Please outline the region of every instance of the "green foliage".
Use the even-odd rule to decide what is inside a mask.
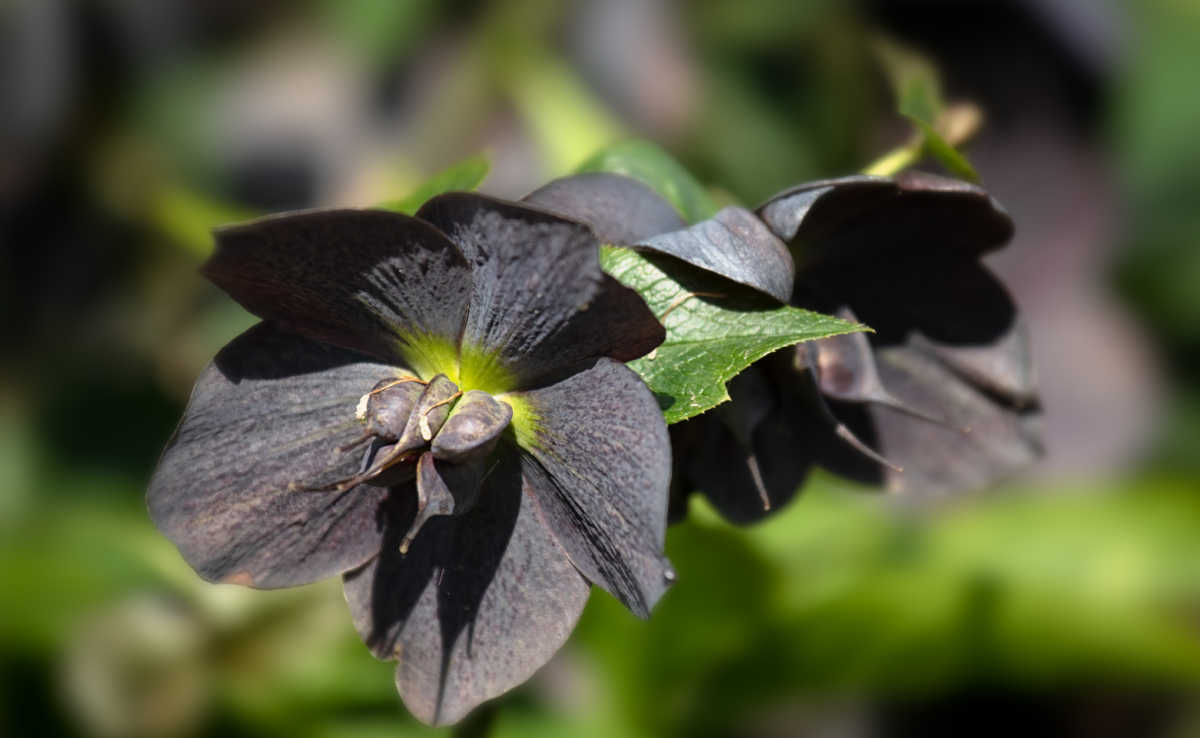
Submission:
[[[938,128],[945,118],[946,106],[943,100],[939,76],[935,67],[918,53],[892,42],[880,39],[875,46],[893,91],[898,112],[912,122],[918,133],[917,138],[901,150],[905,155],[899,158],[886,158],[865,170],[870,174],[891,175],[914,163],[925,155],[931,156],[951,174],[975,182],[979,181],[978,174],[968,160],[944,136]]]
[[[615,278],[639,292],[667,330],[666,340],[653,353],[629,363],[658,397],[668,423],[674,423],[697,415],[729,399],[725,383],[758,359],[777,349],[801,342],[865,329],[861,325],[778,303],[751,293],[720,277],[685,265],[669,257],[642,254],[628,249],[604,248],[600,257],[603,268]]]
[[[627,140],[605,148],[593,155],[577,168],[577,172],[606,172],[625,175],[643,182],[668,200],[689,224],[712,216],[718,208],[703,187],[676,160],[655,144],[641,140]]]
[[[476,189],[488,174],[490,167],[487,157],[481,153],[462,160],[435,174],[413,190],[410,194],[403,198],[380,203],[377,207],[410,215],[414,214],[425,201],[439,194],[450,191],[468,191]]]
[[[1200,300],[1200,207],[1200,150],[1195,133],[1200,125],[1200,95],[1195,94],[1194,60],[1200,40],[1200,4],[1155,0],[1129,5],[1132,23],[1142,41],[1137,54],[1131,55],[1115,97],[1115,138],[1117,158],[1122,167],[1128,247],[1120,258],[1119,282],[1157,333],[1168,341],[1168,348],[1194,372],[1200,362]]]
[[[841,695],[904,699],[947,694],[982,683],[1048,689],[1137,681],[1168,688],[1200,684],[1200,651],[1188,613],[1200,592],[1196,563],[1200,558],[1200,508],[1187,480],[1144,480],[1089,487],[1084,494],[1048,494],[1046,489],[1007,490],[1009,494],[916,517],[825,476],[812,480],[802,499],[757,527],[730,528],[697,496],[686,523],[672,529],[666,549],[682,576],[646,625],[636,622],[610,598],[594,598],[582,620],[576,642],[596,671],[592,678],[617,690],[609,699],[650,735],[728,735],[775,716],[793,716],[787,705]]]
[[[621,127],[608,113],[602,104],[591,96],[586,86],[570,67],[549,54],[535,54],[526,49],[506,60],[509,77],[507,88],[515,106],[530,126],[533,137],[539,144],[550,170],[557,173],[571,171],[590,151],[621,136]]]
[[[374,62],[381,62],[403,56],[423,39],[436,15],[437,7],[436,0],[321,0],[313,5],[318,17],[327,23],[332,35],[340,41],[346,50]]]

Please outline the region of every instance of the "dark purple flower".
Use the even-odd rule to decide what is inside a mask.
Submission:
[[[814,464],[909,495],[930,495],[979,487],[1024,467],[1040,454],[1037,393],[1025,334],[1015,306],[1002,284],[980,263],[980,257],[1006,243],[1012,234],[1012,221],[987,193],[971,184],[915,171],[892,177],[854,176],[805,184],[780,193],[752,213],[733,206],[686,228],[668,204],[637,183],[611,174],[569,178],[543,188],[542,203],[611,233],[610,242],[661,252],[797,306],[860,320],[875,331],[801,344],[763,359],[728,383],[732,402],[672,428],[679,492],[701,489],[727,518],[741,523],[757,519],[791,499]],[[612,203],[623,200],[654,216],[614,221]],[[599,199],[609,204],[603,208],[586,207]]]
[[[266,588],[298,585],[341,573],[355,626],[376,656],[397,659],[397,687],[412,713],[428,723],[448,723],[526,679],[560,647],[573,628],[594,582],[644,617],[675,576],[662,554],[671,452],[663,419],[651,392],[623,363],[660,344],[664,332],[639,296],[600,271],[596,239],[588,227],[538,209],[473,194],[453,193],[432,199],[413,217],[382,211],[335,210],[273,217],[221,230],[205,274],[263,321],[226,346],[198,380],[183,419],[162,456],[147,493],[151,517],[204,578]]]
[[[793,496],[812,464],[907,495],[932,496],[982,487],[1029,465],[1040,453],[1039,406],[1026,334],[1011,297],[979,259],[1012,238],[1012,221],[986,192],[968,183],[913,171],[890,178],[856,176],[811,183],[779,193],[756,211],[773,233],[788,244],[798,266],[790,304],[862,321],[875,332],[828,338],[768,357],[730,384],[733,402],[716,413],[723,422],[707,422],[690,457],[691,478],[727,517],[741,522],[757,519]],[[718,454],[741,456],[743,464],[712,464]]]

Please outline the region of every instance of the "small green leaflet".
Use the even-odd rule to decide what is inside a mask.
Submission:
[[[924,147],[927,152],[952,174],[966,180],[978,183],[980,178],[977,172],[964,155],[943,138],[933,125],[911,115],[905,114],[919,129],[924,137]]]
[[[729,399],[725,383],[758,359],[778,349],[801,342],[867,329],[863,326],[830,316],[779,304],[720,277],[692,267],[670,257],[641,253],[625,248],[602,247],[601,264],[610,275],[639,292],[666,329],[666,340],[653,353],[628,363],[656,395],[669,425],[702,413]]]
[[[426,201],[439,194],[450,191],[468,191],[476,189],[486,176],[490,167],[489,162],[484,155],[478,154],[461,161],[437,173],[420,185],[406,197],[381,203],[376,206],[381,209],[397,211],[412,216]]]
[[[922,154],[929,154],[951,174],[976,183],[981,178],[966,157],[945,138],[938,127],[946,110],[942,95],[939,76],[933,64],[915,51],[885,39],[876,42],[876,50],[888,78],[897,102],[897,111],[913,123],[920,135],[920,140],[916,142],[914,152],[917,159]],[[870,172],[889,175],[897,172]]]
[[[661,148],[645,140],[625,140],[603,149],[590,157],[577,169],[576,173],[595,172],[605,172],[624,175],[640,181],[655,190],[672,204],[689,224],[711,217],[718,209],[703,187],[683,167]]]

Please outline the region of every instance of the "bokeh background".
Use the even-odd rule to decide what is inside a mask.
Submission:
[[[752,204],[790,183],[856,171],[906,138],[875,50],[882,36],[911,47],[938,65],[948,97],[979,104],[987,121],[967,150],[986,185],[1016,218],[1017,239],[989,262],[1011,286],[1028,318],[1044,396],[1047,458],[999,489],[914,509],[824,475],[784,512],[752,529],[731,529],[700,504],[667,538],[681,580],[646,623],[597,590],[569,645],[530,682],[453,730],[475,736],[876,736],[1010,733],[1093,736],[1200,735],[1200,1],[1021,0],[1008,3],[659,0],[306,0],[10,0],[0,5],[0,727],[3,736],[408,736],[436,733],[409,718],[393,689],[390,665],[374,661],[353,634],[337,582],[272,593],[202,583],[146,518],[143,487],[201,366],[253,319],[196,274],[214,225],[286,208],[369,204],[405,195],[432,173],[481,151],[492,161],[483,191],[517,198],[621,136],[652,138],[722,196]]]

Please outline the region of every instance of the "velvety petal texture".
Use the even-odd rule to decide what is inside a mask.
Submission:
[[[675,577],[662,552],[671,464],[669,438],[656,400],[637,375],[620,363],[602,358],[591,368],[550,386],[520,394],[533,416],[534,435],[524,443],[523,468],[527,483],[544,519],[574,563],[587,578],[610,592],[643,618]]]
[[[887,405],[874,405],[869,408],[871,424],[880,451],[904,471],[885,470],[888,489],[912,495],[937,495],[955,491],[976,489],[1011,475],[1035,461],[1042,454],[1039,414],[1037,406],[1017,406],[1000,400],[929,353],[907,347],[894,347],[878,351],[880,376],[890,392],[906,404],[942,416],[944,423],[927,422]]]
[[[685,223],[673,206],[649,187],[637,180],[622,175],[599,172],[590,172],[562,178],[553,181],[526,196],[523,201],[529,204],[588,225],[603,245],[632,246],[642,243],[650,237],[684,228]]]
[[[864,263],[864,253],[875,254],[897,250],[927,250],[931,244],[922,242],[931,236],[939,249],[943,247],[971,258],[1000,247],[1010,239],[1014,228],[1006,212],[981,188],[965,182],[916,171],[908,171],[890,178],[861,175],[813,182],[781,192],[756,210],[770,229],[791,246],[799,269],[827,258],[848,259]]]
[[[147,496],[150,515],[158,527],[177,544],[185,559],[206,579],[264,587],[290,586],[320,580],[361,564],[378,552],[384,528],[379,508],[388,490],[364,484],[339,495],[305,490],[358,472],[364,453],[337,450],[361,436],[362,426],[353,413],[357,402],[380,378],[398,373],[396,367],[378,364],[359,354],[288,334],[270,324],[258,324],[223,349],[197,381],[183,419],[166,448],[152,478]]]
[[[384,360],[410,365],[431,363],[430,342],[456,346],[466,320],[471,281],[470,264],[445,235],[427,223],[405,215],[377,210],[330,210],[271,217],[218,230],[216,251],[203,268],[205,275],[253,313],[309,338],[364,352]]]
[[[417,718],[431,724],[454,723],[481,702],[501,694],[529,678],[566,641],[584,607],[590,587],[570,561],[558,540],[547,528],[530,488],[523,484],[515,449],[509,448],[488,476],[476,506],[464,516],[431,518],[406,554],[398,551],[399,536],[416,514],[412,494],[399,494],[389,514],[394,517],[379,557],[345,576],[345,592],[357,630],[379,658],[397,659],[396,684],[405,703]]]
[[[428,201],[417,214],[438,227],[454,241],[472,266],[475,280],[463,341],[463,352],[481,355],[480,366],[471,367],[464,360],[462,380],[473,388],[490,389],[496,378],[504,378],[522,388],[571,374],[603,355],[625,361],[645,354],[662,342],[665,332],[638,294],[605,275],[599,266],[598,241],[587,226],[539,210],[470,193],[448,193]]]
[[[693,265],[768,294],[781,302],[787,302],[792,294],[795,267],[787,246],[754,214],[744,208],[729,206],[716,213],[713,217],[681,230],[663,233],[649,238],[642,242],[643,249],[667,254]]]

